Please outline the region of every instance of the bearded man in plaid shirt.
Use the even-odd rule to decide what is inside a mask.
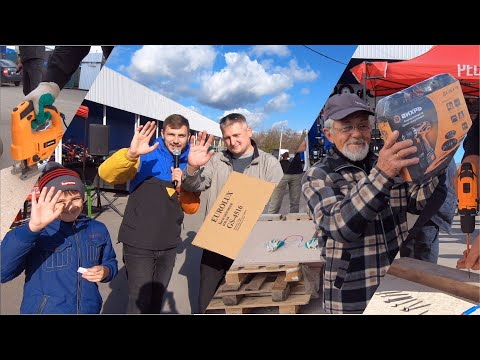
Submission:
[[[445,187],[445,174],[433,177],[421,184],[407,183],[399,175],[401,169],[419,163],[419,157],[405,158],[417,151],[411,139],[396,142],[400,134],[396,130],[386,140],[377,157],[369,149],[372,125],[370,115],[375,115],[356,94],[338,94],[329,98],[324,108],[324,134],[334,144],[325,157],[308,170],[302,180],[302,190],[319,232],[320,243],[325,261],[323,290],[324,296],[324,309],[329,313],[355,314],[363,312],[396,255],[402,242],[408,236],[407,213],[419,214],[436,187]]]

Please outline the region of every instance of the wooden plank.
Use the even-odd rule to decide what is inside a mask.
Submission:
[[[285,273],[284,275],[283,273],[278,275],[276,280],[273,285],[272,290],[272,300],[275,302],[283,301],[286,300],[290,293],[290,288],[289,283],[285,281]]]
[[[251,281],[246,285],[245,290],[245,291],[249,292],[254,291],[259,291],[259,290],[266,280],[268,276],[268,273],[261,273],[256,275],[255,275]]]
[[[285,301],[281,302],[275,302],[269,297],[254,297],[246,296],[242,299],[238,305],[228,306],[223,303],[221,299],[213,299],[210,303],[207,309],[209,310],[222,309],[249,308],[267,307],[276,306],[306,305],[310,302],[311,295],[306,294],[304,295],[290,295]]]
[[[266,281],[259,290],[255,291],[256,292],[250,291],[246,291],[245,288],[248,284],[244,284],[237,290],[229,291],[225,291],[223,287],[218,290],[213,298],[220,298],[225,295],[238,295],[261,296],[271,296],[273,289],[274,281]],[[308,294],[307,287],[302,281],[297,283],[290,283],[290,294]]]
[[[480,275],[471,271],[469,279],[468,272],[410,258],[400,258],[395,260],[389,268],[388,273],[392,275],[437,289],[449,294],[480,303]]]
[[[227,314],[243,314],[248,313],[250,309],[244,308],[225,308],[226,315]]]
[[[243,295],[223,295],[222,298],[222,302],[226,305],[237,305],[243,297]]]
[[[279,313],[282,314],[296,314],[299,312],[300,306],[296,305],[289,305],[285,306],[279,306]]]
[[[302,279],[303,273],[300,266],[297,266],[299,267],[287,269],[286,272],[285,281],[290,282],[296,282]]]
[[[291,269],[296,269],[300,266],[297,262],[292,264],[278,264],[264,265],[260,265],[254,268],[246,267],[238,267],[232,268],[227,271],[227,275],[230,274],[242,274],[251,273],[272,272],[287,271]]]
[[[221,286],[222,291],[235,291],[241,288],[242,284],[243,283],[237,282],[239,283],[226,284],[226,283]]]
[[[228,271],[226,274],[225,279],[225,283],[230,285],[234,285],[243,283],[245,281],[248,274],[245,273],[233,272]]]

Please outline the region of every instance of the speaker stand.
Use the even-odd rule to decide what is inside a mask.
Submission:
[[[95,191],[97,199],[97,205],[92,209],[95,209],[98,213],[94,218],[98,217],[97,216],[108,208],[110,208],[116,212],[116,213],[122,217],[124,216],[123,213],[112,203],[117,199],[113,200],[109,200],[104,193],[104,192],[100,191],[97,187]],[[102,205],[101,198],[101,197],[103,197],[107,203],[108,204]]]
[[[107,198],[104,192],[100,191],[99,185],[99,181],[98,170],[94,182],[94,190],[97,202],[96,206],[91,206],[91,199],[89,202],[88,210],[90,218],[93,210],[97,214],[92,218],[95,219],[104,211],[108,208],[110,208],[116,212],[116,213],[122,217],[124,216],[122,212],[113,204],[116,199],[112,200]],[[105,199],[106,203],[105,205],[102,205],[101,198],[102,197]]]

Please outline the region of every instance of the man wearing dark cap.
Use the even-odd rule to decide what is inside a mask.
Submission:
[[[29,222],[8,232],[1,244],[1,283],[12,280],[25,271],[25,281],[22,304],[20,310],[21,314],[99,314],[102,306],[102,299],[97,286],[98,282],[109,282],[118,272],[117,260],[107,228],[104,224],[82,215],[84,195],[84,185],[78,174],[55,163],[49,163],[38,183],[40,194],[37,201],[35,192],[32,193],[31,215]]]
[[[302,180],[302,190],[319,233],[322,255],[325,260],[323,290],[325,311],[329,313],[362,313],[370,300],[397,253],[402,242],[408,235],[406,212],[418,214],[439,183],[444,186],[445,176],[431,178],[426,183],[419,185],[408,183],[398,176],[402,168],[418,163],[419,157],[405,158],[417,151],[411,139],[397,142],[399,134],[396,130],[385,141],[385,145],[379,153],[378,157],[369,150],[372,126],[370,116],[374,114],[356,94],[338,94],[329,98],[324,109],[325,119],[324,134],[334,145],[324,158],[307,171]]]

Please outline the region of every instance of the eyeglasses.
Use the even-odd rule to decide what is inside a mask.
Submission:
[[[333,129],[345,134],[352,134],[356,128],[357,129],[363,133],[368,132],[372,129],[371,125],[363,124],[356,126],[350,125],[339,128],[333,127]]]

